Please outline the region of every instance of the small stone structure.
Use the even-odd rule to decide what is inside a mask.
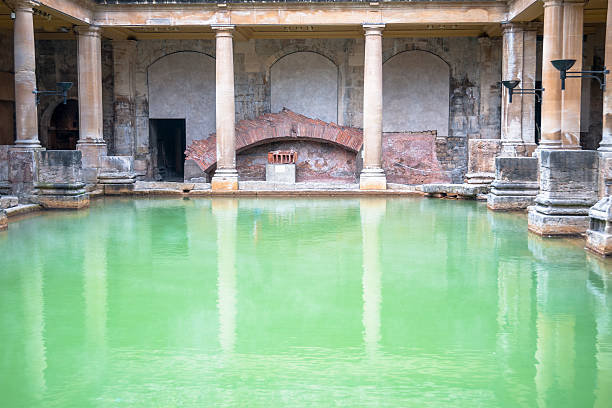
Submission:
[[[266,181],[276,183],[295,183],[296,179],[296,168],[295,163],[297,159],[297,153],[294,151],[273,151],[268,153],[268,162],[266,166]]]
[[[102,168],[98,176],[98,182],[102,187],[105,195],[118,195],[133,192],[136,179],[136,175],[134,171],[134,161],[132,156],[107,156],[102,158]]]
[[[37,172],[34,185],[38,195],[35,200],[45,208],[66,209],[77,209],[89,206],[89,196],[86,191],[82,172],[81,151],[75,150],[60,150],[44,151],[37,151],[35,155],[37,167]]]
[[[598,155],[597,151],[575,150],[542,150],[539,152],[540,158],[540,191],[535,200],[535,205],[529,208],[528,223],[528,229],[537,234],[546,236],[565,235],[577,235],[584,234],[589,226],[589,209],[598,200]]]
[[[8,162],[10,145],[0,145],[0,195],[9,194],[11,190],[11,187],[9,181],[9,169]]]
[[[607,256],[612,254],[612,196],[606,196],[595,204],[589,211],[590,223],[589,229],[587,231],[586,247],[591,250],[601,255]]]
[[[482,184],[489,185],[495,178],[496,170],[495,163],[495,159],[501,152],[502,141],[499,139],[471,139],[468,143],[468,171],[465,178],[466,184]]]
[[[495,160],[495,179],[491,185],[491,190],[487,198],[487,207],[492,210],[497,211],[502,211],[523,210],[534,203],[534,200],[539,191],[538,174],[539,167],[537,157],[497,157]]]

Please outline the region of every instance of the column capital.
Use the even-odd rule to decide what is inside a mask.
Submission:
[[[75,32],[76,30],[77,35],[82,36],[101,37],[101,27],[95,25],[91,25],[89,26],[79,26],[75,27]]]
[[[233,36],[233,32],[235,28],[235,25],[231,24],[211,24],[211,29],[215,31],[216,37],[231,37]]]
[[[30,0],[8,0],[8,4],[16,10],[14,11],[32,12],[34,7],[39,6],[40,6],[40,4],[34,1]]]
[[[382,35],[382,31],[383,31],[385,27],[385,23],[363,23],[362,26],[365,31],[365,35]]]
[[[556,6],[560,6],[559,7],[563,5],[563,0],[543,0],[543,6],[544,8]]]

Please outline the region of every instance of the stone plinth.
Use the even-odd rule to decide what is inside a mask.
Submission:
[[[3,231],[8,229],[8,218],[4,210],[0,210],[0,231]]]
[[[296,168],[295,164],[272,164],[268,163],[266,166],[266,181],[276,183],[295,183],[296,177]]]
[[[612,196],[607,196],[599,201],[589,210],[590,224],[587,233],[586,247],[594,252],[604,256],[612,255]]]
[[[36,153],[37,171],[37,176],[34,185],[37,191],[38,196],[36,201],[45,208],[62,209],[79,209],[89,206],[89,196],[86,192],[82,174],[81,151],[61,150],[55,151],[40,151]]]
[[[535,205],[529,208],[528,223],[529,230],[540,235],[550,236],[559,235],[577,235],[584,234],[589,226],[589,209],[597,200],[598,185],[597,181],[598,163],[598,155],[596,151],[569,150],[551,150],[540,151],[540,191],[535,200]]]
[[[496,169],[495,178],[491,185],[491,190],[487,198],[487,207],[492,210],[497,211],[504,211],[523,210],[534,203],[534,200],[539,191],[538,174],[539,167],[537,158],[533,157],[498,157],[494,160]]]
[[[125,172],[103,172],[98,175],[98,180],[103,189],[105,195],[119,195],[131,193],[134,189],[136,178],[135,173]]]
[[[490,184],[495,178],[495,159],[499,154],[501,150],[501,139],[473,139],[468,142],[469,155],[468,160],[468,171],[465,180],[466,184]]]
[[[34,189],[34,184],[37,173],[37,163],[35,158],[37,150],[23,149],[10,149],[8,156],[8,176],[12,195],[18,196],[23,202],[32,202],[35,194]]]
[[[14,207],[18,205],[18,197],[14,196],[0,196],[0,210],[4,210],[5,209]]]

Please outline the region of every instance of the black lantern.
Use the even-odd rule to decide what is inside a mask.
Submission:
[[[519,84],[521,80],[509,80],[505,81],[502,81],[503,86],[507,88],[509,92],[509,103],[512,103],[512,98],[513,94],[534,94],[539,102],[541,99],[538,93],[544,91],[544,88],[540,89],[533,88],[521,89],[516,88]]]
[[[36,89],[32,91],[36,96],[36,104],[38,104],[40,99],[40,94],[49,95],[59,95],[63,97],[63,104],[67,104],[67,91],[72,87],[73,83],[71,82],[57,82],[56,85],[56,90],[52,91],[45,91]]]
[[[600,85],[600,89],[605,90],[606,82],[606,75],[610,72],[604,65],[603,70],[582,71],[566,72],[575,64],[576,60],[570,59],[563,59],[561,60],[552,60],[551,63],[556,69],[560,71],[561,87],[562,90],[565,90],[565,82],[566,78],[589,78],[596,79]]]

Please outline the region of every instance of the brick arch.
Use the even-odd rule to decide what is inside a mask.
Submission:
[[[336,145],[351,152],[356,153],[361,149],[363,141],[362,129],[342,126],[303,116],[284,108],[281,112],[273,114],[271,113],[262,115],[252,120],[243,120],[238,122],[236,126],[236,152],[239,153],[256,146],[281,141],[305,140]],[[188,159],[194,160],[203,171],[210,172],[216,164],[216,134],[212,134],[209,138],[202,140],[196,140],[189,145],[185,153]]]

